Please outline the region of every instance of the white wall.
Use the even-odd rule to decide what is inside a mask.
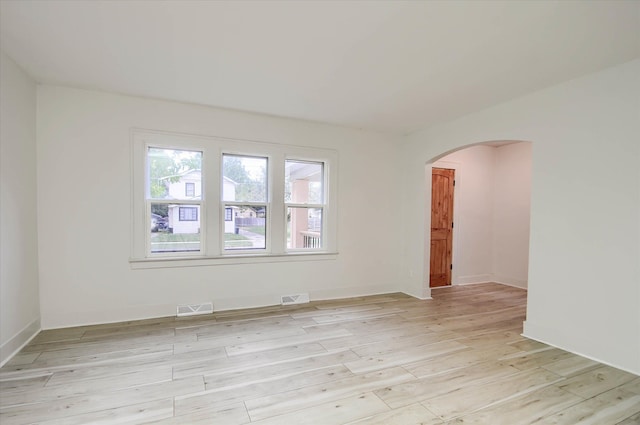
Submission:
[[[484,282],[491,281],[493,273],[492,264],[493,211],[494,185],[495,148],[488,146],[474,146],[448,155],[433,164],[434,167],[456,168],[456,180],[454,204],[454,214],[453,267],[452,284]]]
[[[400,234],[396,225],[399,212],[398,141],[384,135],[306,122],[215,109],[206,107],[44,85],[38,88],[38,157],[40,266],[43,328],[50,328],[175,314],[175,304],[213,300],[215,309],[235,308],[278,303],[280,294],[309,292],[312,299],[339,297],[394,291],[398,288]],[[131,238],[130,229],[131,214],[130,131],[131,127],[336,149],[339,155],[338,256],[332,260],[133,270],[129,263]],[[77,174],[92,177],[76,179]]]
[[[526,288],[528,276],[531,191],[532,148],[530,143],[516,143],[495,148],[494,188],[493,206],[492,241],[492,281]]]
[[[411,135],[403,147],[404,184],[403,209],[405,216],[403,283],[406,291],[421,297],[430,295],[422,274],[409,275],[411,270],[422,270],[424,253],[425,216],[424,167],[436,157],[466,145],[493,140],[524,140],[533,142],[528,308],[525,335],[640,374],[640,242],[639,238],[640,214],[640,127],[640,60],[564,83]]]
[[[8,57],[0,51],[0,273],[0,364],[4,363],[17,350],[40,330],[39,294],[38,287],[38,256],[36,210],[37,206],[36,167],[36,84]]]

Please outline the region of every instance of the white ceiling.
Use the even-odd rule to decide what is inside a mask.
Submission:
[[[280,1],[120,1],[0,0],[0,24],[1,48],[39,82],[97,89],[317,121],[347,126],[404,134],[585,74],[640,57],[640,1]]]

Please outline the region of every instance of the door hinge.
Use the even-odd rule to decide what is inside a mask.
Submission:
[[[453,186],[457,185],[456,184],[456,180],[454,178],[453,182]]]
[[[454,222],[452,222],[452,230],[454,227]]]
[[[450,270],[452,270],[452,264],[450,264]]]

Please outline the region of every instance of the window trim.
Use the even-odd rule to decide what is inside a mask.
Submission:
[[[185,134],[133,128],[131,132],[131,175],[132,179],[131,202],[131,249],[130,262],[133,268],[157,268],[270,262],[293,261],[304,261],[314,259],[335,259],[338,252],[337,212],[338,152],[332,149],[299,146],[207,136]],[[183,149],[203,152],[202,169],[201,199],[197,201],[179,201],[180,203],[200,205],[201,235],[201,251],[196,253],[151,253],[145,229],[149,229],[150,215],[147,199],[148,185],[146,176],[146,155],[147,146],[171,149]],[[263,250],[223,250],[223,243],[225,204],[222,200],[222,153],[246,156],[268,157],[267,184],[268,197],[266,207],[267,221],[267,248]],[[324,163],[324,183],[325,203],[323,207],[323,241],[325,245],[321,250],[290,251],[286,245],[286,206],[284,200],[284,166],[287,159]],[[303,207],[314,207],[308,203]]]

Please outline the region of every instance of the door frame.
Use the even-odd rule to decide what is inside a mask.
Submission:
[[[432,200],[431,195],[432,173],[432,168],[443,168],[455,170],[455,179],[453,209],[453,219],[454,223],[452,243],[452,257],[451,286],[459,285],[459,270],[456,259],[459,258],[459,239],[463,224],[460,218],[459,208],[460,204],[460,188],[462,184],[462,163],[451,161],[437,160],[425,166],[426,188],[429,195],[425,207],[425,217],[430,225],[424,227],[427,231],[424,243],[425,247],[423,263],[426,267],[423,275],[425,280],[424,284],[430,290],[438,288],[430,288],[429,282],[430,276],[427,264],[430,264],[431,220],[431,206]]]

